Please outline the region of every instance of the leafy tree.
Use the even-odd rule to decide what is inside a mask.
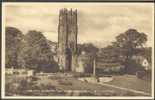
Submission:
[[[139,32],[135,29],[128,29],[126,32],[121,34],[116,37],[116,42],[113,42],[113,46],[117,48],[118,50],[119,48],[119,52],[121,55],[122,56],[126,59],[124,60],[128,60],[131,59],[132,56],[136,54],[139,48],[143,48],[145,43],[147,40],[147,35],[145,33],[141,33]]]
[[[5,51],[6,57],[5,55],[6,59],[6,67],[12,67],[17,68],[18,66],[19,68],[17,59],[18,57],[18,53],[21,49],[20,50],[22,43],[23,42],[21,42],[23,38],[23,36],[22,32],[18,29],[14,27],[6,27],[5,30],[5,44],[6,48],[5,48],[6,50]]]
[[[116,37],[116,41],[112,43],[113,46],[118,54],[123,58],[122,61],[125,67],[125,71],[128,73],[132,73],[130,72],[134,73],[138,70],[142,70],[142,68],[140,64],[136,63],[134,63],[136,62],[132,59],[133,55],[137,55],[144,47],[145,42],[146,44],[147,39],[147,35],[144,33],[139,32],[135,29],[128,29],[127,31],[121,34]]]
[[[81,53],[81,51],[85,51],[86,52],[94,55],[98,52],[98,48],[91,43],[86,43],[82,44],[77,45],[79,46],[78,49],[78,53]]]
[[[40,71],[44,71],[48,72],[47,71],[51,72],[52,71],[56,71],[58,67],[57,68],[57,64],[58,63],[54,62],[53,55],[51,51],[50,46],[48,44],[46,39],[41,32],[33,30],[31,31],[30,31],[25,35],[24,40],[25,40],[23,44],[22,52],[19,53],[22,55],[22,58],[20,58],[20,61],[22,65],[21,66],[24,64],[26,64],[22,67],[24,67],[37,70]]]
[[[119,50],[117,48],[111,45],[108,45],[108,46],[100,49],[98,53],[97,51],[97,55],[99,60],[103,59],[105,60],[103,61],[114,62],[121,62],[121,58],[120,58],[117,50]],[[100,58],[101,56],[101,59]]]

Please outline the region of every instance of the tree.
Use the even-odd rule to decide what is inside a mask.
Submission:
[[[124,60],[128,60],[131,59],[132,56],[138,52],[136,51],[140,48],[143,48],[145,43],[146,43],[147,39],[147,35],[145,33],[141,33],[139,32],[135,29],[128,29],[126,32],[121,34],[116,37],[116,41],[114,43],[113,41],[113,46],[119,49],[119,52],[121,55],[122,56],[126,59]]]
[[[118,54],[123,58],[122,61],[122,65],[123,63],[125,67],[125,71],[128,73],[134,73],[138,70],[143,70],[140,64],[135,62],[136,61],[132,59],[133,56],[138,54],[140,52],[144,50],[142,50],[144,47],[145,42],[146,44],[147,39],[147,35],[144,33],[139,32],[135,29],[128,29],[127,31],[121,34],[116,37],[116,41],[112,43],[113,46]]]
[[[22,58],[20,58],[21,66],[24,64],[24,67],[31,69],[34,69],[40,71],[53,71],[58,70],[55,68],[58,68],[56,62],[54,62],[53,55],[49,45],[48,46],[47,40],[43,35],[42,33],[38,31],[33,30],[31,31],[30,31],[25,35],[24,40],[22,51],[21,53],[20,51],[20,55],[22,55]]]
[[[94,55],[98,52],[98,48],[91,43],[87,43],[83,44],[80,44],[78,48],[79,52],[84,51],[93,55]]]
[[[16,68],[19,67],[18,62],[18,52],[20,52],[22,43],[23,36],[22,32],[18,29],[14,27],[6,27],[5,30],[5,44],[6,48],[5,48],[6,50],[5,51],[6,57],[5,55],[6,59],[6,67],[12,67]]]
[[[119,60],[121,60],[119,56],[117,49],[118,51],[118,49],[112,45],[109,45],[105,47],[100,49],[100,50],[97,54],[99,61],[101,56],[101,59],[104,59],[105,62],[105,60],[111,62],[109,61],[116,62],[122,62]]]

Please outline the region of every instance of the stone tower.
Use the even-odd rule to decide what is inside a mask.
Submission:
[[[58,58],[58,63],[60,67],[60,70],[65,71],[75,71],[75,69],[77,65],[77,35],[78,31],[76,30],[78,30],[77,19],[77,10],[68,10],[64,8],[65,9],[61,9],[59,13],[59,17],[58,34],[58,46],[57,50]]]

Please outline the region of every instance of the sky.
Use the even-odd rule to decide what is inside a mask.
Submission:
[[[61,3],[8,3],[3,6],[4,8],[4,20],[5,26],[10,26],[15,27],[22,31],[24,35],[25,34],[30,30],[34,30],[41,31],[47,39],[57,42],[58,32],[58,22],[59,10],[62,8],[73,9],[77,9],[78,13],[78,43],[88,43],[88,42],[92,43],[97,46],[104,47],[108,45],[112,42],[115,41],[115,37],[121,33],[122,33],[131,28],[137,29],[137,31],[146,33],[148,36],[148,40],[146,44],[146,46],[151,46],[153,40],[154,28],[154,18],[153,20],[154,14],[154,5],[150,3],[144,4],[146,3],[114,3]]]

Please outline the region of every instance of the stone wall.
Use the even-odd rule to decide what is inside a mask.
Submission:
[[[92,55],[88,54],[82,54],[78,56],[78,67],[76,67],[76,72],[85,73],[93,73],[93,63],[94,57]]]

